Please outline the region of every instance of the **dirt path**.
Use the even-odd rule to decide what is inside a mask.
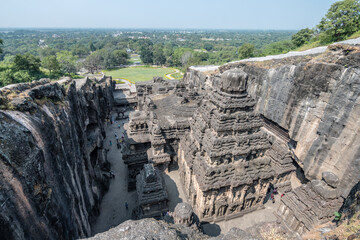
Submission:
[[[168,79],[172,80],[176,78],[172,77],[172,74],[179,73],[179,70],[177,69],[176,68],[175,72],[170,73],[165,75]]]
[[[116,146],[116,141],[114,133],[115,131],[120,138],[124,130],[122,124],[125,120],[110,124],[106,128],[106,134],[107,138],[104,142],[105,147],[110,149],[107,155],[108,160],[111,164],[111,171],[115,174],[115,178],[111,180],[109,189],[102,201],[100,209],[100,214],[92,230],[93,234],[94,234],[106,231],[112,227],[117,225],[131,218],[131,214],[132,210],[136,205],[137,200],[136,191],[128,192],[127,189],[127,168],[122,159],[122,153]],[[129,205],[129,210],[126,210],[125,205],[126,201]],[[112,146],[108,145],[110,140],[112,141]],[[114,120],[116,114],[112,113],[113,118]],[[118,126],[119,122],[121,127],[119,130]]]

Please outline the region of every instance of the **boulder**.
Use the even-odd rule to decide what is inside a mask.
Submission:
[[[339,179],[334,173],[330,172],[323,172],[322,175],[323,180],[330,186],[334,188],[336,188],[337,187],[339,183]]]

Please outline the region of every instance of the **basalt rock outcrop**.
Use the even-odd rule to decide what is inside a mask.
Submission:
[[[166,195],[157,174],[150,174],[148,180],[143,165],[151,163],[162,171],[178,163],[188,201],[199,219],[213,222],[231,219],[261,208],[269,195],[269,190],[275,187],[282,195],[280,205],[276,212],[280,230],[290,229],[299,234],[305,233],[315,226],[333,219],[334,211],[354,213],[359,210],[360,152],[360,47],[360,40],[330,45],[305,54],[294,54],[233,62],[220,67],[190,67],[182,82],[168,81],[158,78],[137,85],[137,96],[114,103],[119,109],[132,106],[137,109],[130,114],[126,128],[123,159],[129,169],[129,190],[137,188],[140,198],[153,200],[159,195],[164,202]],[[98,80],[65,80],[54,82],[46,80],[0,88],[0,235],[10,239],[70,239],[90,236],[91,222],[98,212],[99,203],[108,184],[109,168],[103,143],[105,135],[104,124],[112,106],[114,85],[109,77]],[[195,227],[190,227],[193,216],[190,206],[176,209],[174,224],[148,219],[126,222],[102,234],[96,235],[94,239],[132,238],[179,239],[208,239]],[[253,239],[251,235],[238,228],[217,239]]]
[[[332,220],[334,211],[338,211],[354,186],[360,181],[360,94],[360,53],[359,38],[308,51],[307,53],[291,53],[286,55],[245,60],[229,63],[219,67],[220,74],[213,74],[205,79],[215,87],[221,82],[221,74],[229,70],[236,72],[245,72],[248,76],[247,92],[256,102],[254,111],[262,116],[265,122],[276,136],[287,142],[299,174],[297,175],[302,182],[302,186],[296,187],[281,199],[282,203],[278,211],[279,216],[287,226],[300,234],[309,230],[316,225]],[[201,75],[201,71],[197,71],[193,76]],[[197,77],[198,81],[202,82],[201,77]]]
[[[151,240],[155,239],[160,240],[184,240],[188,239],[195,240],[235,240],[242,239],[255,240],[262,239],[262,237],[255,237],[251,234],[243,230],[236,228],[231,229],[227,234],[216,237],[209,237],[201,232],[194,221],[192,209],[190,205],[183,203],[176,205],[174,216],[175,223],[169,223],[164,221],[147,218],[135,221],[129,220],[103,233],[100,233],[87,240],[128,239],[138,239]]]
[[[104,123],[111,109],[113,98],[112,91],[114,86],[111,78],[104,77],[100,79],[82,79],[76,80],[66,79],[56,82],[51,82],[45,79],[40,81],[9,86],[0,89],[0,154],[0,235],[2,239],[73,239],[91,235],[91,223],[98,214],[100,201],[108,185],[108,175],[109,165],[106,159],[106,153],[103,147],[103,140],[105,136]]]

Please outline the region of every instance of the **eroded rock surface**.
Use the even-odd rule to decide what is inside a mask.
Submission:
[[[291,155],[286,144],[277,139],[270,137],[262,128],[264,124],[258,113],[254,112],[256,101],[248,95],[247,90],[248,74],[240,70],[227,70],[221,76],[221,84],[205,97],[191,120],[191,130],[180,141],[178,156],[180,173],[187,196],[199,218],[204,221],[219,221],[234,218],[262,207],[265,199],[271,188],[277,187],[284,192],[289,190],[283,186],[288,186],[291,174],[296,169],[292,162]]]
[[[110,111],[112,104],[112,82],[110,78],[103,78],[99,80],[82,79],[78,80],[67,79],[57,82],[51,82],[47,80],[42,80],[32,83],[14,85],[0,89],[1,97],[0,124],[0,213],[0,235],[2,239],[70,239],[89,236],[91,232],[91,223],[98,213],[99,205],[104,191],[108,185],[107,172],[109,168],[103,146],[104,130],[104,121]]]
[[[123,152],[124,163],[128,165],[129,171],[129,190],[134,190],[136,186],[135,182],[136,176],[147,162],[152,163],[161,170],[167,169],[171,164],[176,163],[178,144],[180,139],[190,128],[189,121],[197,108],[200,99],[194,86],[190,86],[176,80],[164,80],[158,77],[146,82],[136,83],[138,104],[136,111],[129,113],[129,123],[125,124],[126,134],[125,138],[126,142]]]
[[[248,74],[248,83],[247,90],[249,94],[256,102],[255,112],[263,116],[266,121],[277,124],[287,134],[275,134],[287,141],[297,165],[304,173],[304,184],[282,198],[283,205],[279,209],[278,213],[289,227],[300,234],[307,231],[314,226],[333,219],[333,212],[339,210],[351,190],[360,181],[360,97],[360,87],[359,83],[360,75],[360,51],[358,40],[331,45],[318,51],[311,51],[307,54],[296,54],[267,58],[244,60],[227,64],[218,68],[221,74],[230,69]],[[206,78],[213,86],[217,86],[222,77],[219,73]],[[198,71],[194,76],[202,74]]]
[[[136,111],[130,114],[130,121],[126,126],[124,161],[129,167],[129,189],[136,187],[136,177],[145,163],[152,163],[162,170],[179,162],[182,178],[189,202],[201,220],[218,221],[234,218],[261,207],[272,184],[282,194],[280,207],[277,211],[279,222],[262,225],[270,231],[274,226],[282,236],[289,239],[298,237],[285,231],[289,228],[300,235],[316,226],[333,219],[333,211],[358,212],[360,169],[360,46],[356,45],[359,41],[351,41],[315,50],[308,54],[296,54],[230,63],[220,67],[191,67],[182,82],[168,81],[158,78],[137,85],[138,89],[137,97],[130,102],[117,102],[118,106],[128,105],[137,107]],[[104,78],[98,81],[65,79],[56,83],[45,80],[27,84],[19,84],[0,89],[0,172],[0,210],[1,236],[19,239],[75,238],[90,236],[91,220],[96,216],[103,191],[107,185],[109,168],[103,146],[104,130],[103,123],[108,115],[112,104],[112,80]],[[96,235],[93,239],[138,239],[208,239],[195,227],[189,225],[189,214],[180,214],[176,225],[150,219],[128,221],[104,233]],[[214,239],[261,239],[265,235],[249,234],[258,231],[253,228],[246,231],[235,229]]]

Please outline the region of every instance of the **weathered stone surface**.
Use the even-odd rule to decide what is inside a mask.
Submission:
[[[290,231],[286,226],[279,224],[275,222],[267,222],[265,223],[261,223],[253,226],[249,228],[245,229],[245,232],[252,235],[255,239],[265,239],[263,240],[272,239],[280,239],[293,240],[297,240],[301,239],[297,233],[295,232]]]
[[[322,177],[327,184],[335,188],[336,188],[339,182],[339,179],[334,173],[330,172],[323,172],[322,175]]]
[[[221,67],[190,67],[184,78],[184,82],[166,81],[158,77],[151,81],[137,84],[138,90],[136,99],[115,103],[119,107],[137,106],[136,111],[130,115],[130,122],[125,127],[127,131],[124,152],[124,160],[129,167],[129,183],[135,184],[135,177],[146,163],[150,162],[162,169],[166,169],[170,164],[179,161],[181,174],[189,201],[201,219],[217,221],[239,216],[260,207],[271,184],[284,194],[277,212],[280,222],[301,235],[316,225],[332,220],[334,211],[357,211],[360,174],[360,83],[360,46],[336,44],[328,47],[327,51],[312,51],[311,55],[286,58],[275,57],[268,61],[244,61],[227,64]],[[54,83],[44,79],[37,82],[15,85],[0,89],[0,173],[0,234],[9,238],[40,238],[45,239],[85,237],[89,235],[91,219],[96,215],[98,205],[108,181],[106,171],[108,167],[103,142],[104,135],[103,124],[112,104],[112,83],[108,78],[99,81],[67,79]],[[129,222],[107,237],[141,238],[149,235],[151,239],[206,238],[195,229],[180,224],[172,225],[151,220],[144,220],[139,222]],[[158,183],[151,173],[139,180],[139,192],[147,194],[143,187],[150,189],[146,184]],[[242,231],[233,230],[217,239],[235,239],[252,237]],[[296,167],[302,184],[293,189],[289,180]],[[187,222],[187,216],[177,222]]]
[[[137,176],[136,183],[139,207],[138,210],[138,218],[149,218],[151,217],[156,218],[160,218],[164,212],[168,211],[168,206],[167,202],[168,200],[168,196],[164,181],[159,171],[154,168],[153,164],[144,164],[144,167]]]
[[[229,230],[229,232],[222,236],[221,236],[214,238],[210,238],[210,240],[239,240],[237,239],[246,240],[259,240],[262,238],[255,237],[247,232],[243,230],[237,228],[233,228]]]
[[[47,80],[42,80],[32,83],[15,85],[0,89],[2,93],[11,92],[17,95],[4,94],[6,98],[5,102],[12,102],[12,108],[18,111],[6,110],[0,110],[0,213],[0,235],[6,239],[70,239],[89,236],[91,232],[91,222],[97,214],[102,196],[108,181],[102,174],[107,165],[106,156],[102,143],[104,136],[104,120],[111,108],[112,102],[112,79],[105,78],[98,80],[74,80],[51,83]]]
[[[357,67],[359,64],[360,46],[338,45],[329,46],[328,51],[316,56],[309,56],[302,58],[283,59],[263,62],[245,62],[229,64],[221,67],[220,71],[231,68],[243,71],[249,74],[248,93],[257,100],[256,111],[288,130],[290,138],[297,142],[294,152],[308,179],[322,179],[322,172],[331,172],[339,177],[338,189],[341,196],[346,197],[352,187],[360,180],[359,171],[360,150],[359,117],[360,90],[359,83],[360,72]]]
[[[91,238],[88,238],[88,240],[105,240],[122,239],[131,240],[135,239],[154,240],[152,239],[161,240],[178,240],[182,239],[177,233],[176,229],[170,228],[170,225],[162,221],[158,221],[154,219],[143,219],[135,221],[129,220],[103,233],[100,233]]]
[[[285,185],[289,181],[291,172],[295,170],[287,144],[276,142],[282,140],[271,139],[263,129],[264,122],[254,110],[256,102],[247,94],[246,90],[248,75],[240,70],[230,70],[223,73],[221,77],[222,83],[203,99],[199,107],[195,112],[191,121],[191,131],[184,136],[180,142],[178,155],[180,174],[189,201],[192,205],[196,214],[204,221],[217,221],[234,218],[243,214],[261,207],[271,185]]]
[[[243,71],[239,70],[233,71],[235,70],[231,70],[224,72],[221,76],[221,85],[220,89],[225,92],[234,94],[238,93],[240,94],[246,91],[247,91],[247,86],[246,86],[248,78],[248,75]]]
[[[306,179],[311,181],[310,185],[292,190],[296,194],[289,194],[281,200],[287,208],[282,206],[278,213],[283,216],[285,224],[300,233],[308,230],[314,226],[332,218],[333,212],[339,210],[343,202],[351,190],[360,180],[360,117],[360,87],[359,83],[360,73],[358,67],[360,63],[360,46],[342,44],[329,45],[327,51],[320,52],[316,55],[305,55],[300,57],[282,58],[266,61],[246,61],[230,63],[219,68],[221,73],[229,69],[247,72],[248,76],[248,92],[257,102],[255,111],[261,114],[267,119],[277,124],[288,132],[288,136],[292,143],[290,145],[294,158],[299,166],[303,169]],[[307,214],[307,209],[312,209],[319,205],[328,207],[323,209],[323,213]]]
[[[218,72],[218,66],[190,66],[184,76],[183,81],[188,85],[192,84],[193,86],[199,90],[211,90],[213,87],[214,83],[212,75]]]
[[[154,240],[182,240],[186,239],[197,240],[237,240],[242,239],[251,240],[255,240],[262,239],[253,236],[245,231],[237,228],[233,228],[227,233],[214,238],[208,236],[203,234],[197,229],[193,227],[188,227],[187,225],[177,224],[170,224],[163,221],[159,221],[152,219],[147,218],[135,221],[129,220],[103,233],[98,234],[93,237],[87,239],[90,240],[105,240],[122,239],[131,240],[135,239]]]
[[[193,211],[191,205],[187,203],[179,203],[175,208],[173,216],[174,218],[174,223],[177,224],[185,224],[189,226],[192,224],[193,224]]]
[[[126,145],[123,149],[123,158],[129,169],[129,185],[128,190],[135,190],[135,178],[142,168],[145,163],[152,163],[161,170],[168,168],[170,164],[176,163],[178,143],[181,137],[190,129],[190,125],[189,121],[201,98],[194,89],[176,80],[164,80],[161,78],[154,78],[153,80],[136,84],[137,89],[138,105],[136,111],[130,113],[129,118],[129,123],[125,125],[126,133]]]

